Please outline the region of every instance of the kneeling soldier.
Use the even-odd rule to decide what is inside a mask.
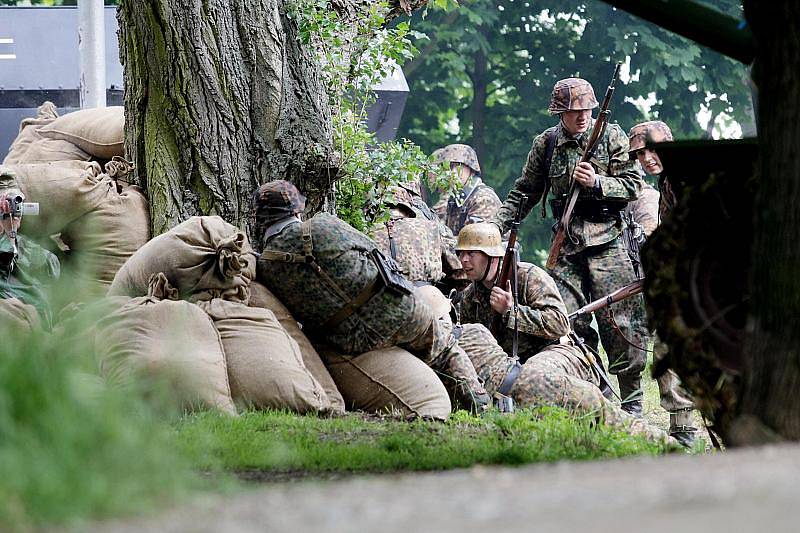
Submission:
[[[325,342],[344,354],[358,354],[395,345],[407,349],[433,368],[456,379],[460,383],[462,400],[470,407],[481,411],[490,401],[468,357],[458,345],[448,323],[437,320],[430,308],[413,294],[413,287],[402,275],[394,262],[383,257],[373,241],[341,220],[326,213],[320,213],[301,223],[299,215],[305,209],[305,199],[290,182],[279,180],[263,184],[254,192],[254,211],[257,233],[263,232],[263,251],[258,262],[257,276],[287,307],[312,339]]]

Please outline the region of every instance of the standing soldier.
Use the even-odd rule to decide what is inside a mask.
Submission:
[[[461,265],[454,251],[455,240],[450,232],[422,200],[418,186],[412,182],[393,186],[388,204],[390,208],[390,217],[385,223],[377,225],[373,228],[370,235],[385,255],[398,262],[406,278],[416,285],[438,283],[446,276],[461,275]]]
[[[550,202],[553,216],[557,219],[561,216],[572,179],[582,188],[569,228],[572,238],[566,241],[552,274],[569,310],[574,310],[635,280],[635,273],[621,238],[624,225],[620,214],[627,203],[639,195],[643,182],[628,154],[628,138],[617,124],[609,124],[599,141],[591,162],[579,163],[593,125],[592,110],[598,106],[592,86],[581,78],[568,78],[556,82],[549,106],[549,113],[560,116],[560,123],[546,130],[535,138],[522,172],[493,221],[505,233],[519,211],[523,218],[541,199],[543,216],[547,195],[551,190],[555,198]],[[646,326],[636,318],[643,316],[641,297],[633,297],[614,305],[613,315],[610,309],[596,315],[601,340],[609,360],[611,373],[617,373],[624,409],[640,417],[642,408],[641,375],[646,363],[646,354],[642,348],[647,336]],[[584,338],[589,346],[597,347],[597,334],[591,327],[589,316],[575,319],[574,327],[577,334]],[[528,196],[529,201],[522,205],[523,196]]]
[[[433,156],[437,163],[447,162],[456,174],[458,182],[462,189],[437,202],[433,209],[455,236],[465,225],[489,220],[495,215],[501,204],[500,200],[492,188],[482,182],[480,175],[481,171],[476,152],[472,147],[462,144],[452,144],[434,151]]]
[[[466,275],[472,282],[464,291],[460,306],[460,317],[464,325],[458,344],[467,352],[489,393],[499,398],[510,397],[521,407],[556,406],[596,416],[600,422],[639,435],[663,442],[667,440],[664,432],[630,416],[605,398],[600,390],[601,380],[599,374],[580,349],[564,337],[571,333],[565,306],[554,281],[545,271],[531,264],[520,262],[516,270],[518,304],[515,313],[511,287],[502,288],[493,286],[504,252],[499,231],[493,223],[478,223],[464,227],[458,237],[457,249]],[[503,316],[503,329],[495,339],[487,327],[491,324],[493,312]],[[514,352],[514,329],[518,330],[518,359],[507,355]]]
[[[670,128],[662,121],[650,121],[635,125],[629,132],[630,152],[638,161],[646,173],[657,178],[661,192],[660,196],[655,191],[655,199],[650,192],[645,203],[641,199],[628,205],[638,204],[631,212],[631,216],[641,224],[645,238],[649,236],[663,217],[675,203],[675,196],[666,177],[662,176],[663,166],[657,153],[651,148],[646,147],[648,142],[653,143],[664,142],[673,140]],[[690,396],[683,388],[677,375],[672,370],[668,370],[657,379],[661,407],[670,413],[670,435],[687,445],[691,444],[697,430],[693,425],[692,415],[693,403]],[[654,335],[654,358],[659,360],[667,356],[668,347]]]
[[[257,234],[263,233],[263,250],[257,264],[257,277],[290,311],[303,326],[308,336],[318,342],[324,342],[344,354],[358,354],[395,345],[407,349],[433,368],[454,378],[460,386],[462,403],[477,410],[483,410],[490,401],[467,355],[459,348],[449,323],[437,320],[431,309],[413,293],[413,287],[397,270],[396,263],[383,257],[372,240],[339,219],[326,213],[319,213],[302,223],[299,216],[305,209],[305,199],[289,181],[277,180],[261,185],[254,193],[254,212]]]

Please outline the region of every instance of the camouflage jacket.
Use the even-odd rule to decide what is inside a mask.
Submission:
[[[406,278],[413,282],[421,282],[436,283],[444,277],[443,264],[445,257],[445,246],[443,242],[436,222],[420,217],[393,216],[386,223],[375,226],[370,235],[374,240],[385,256],[394,258],[401,267]]]
[[[508,354],[512,354],[513,332],[516,322],[519,332],[518,353],[522,361],[528,359],[559,338],[568,334],[570,328],[565,305],[554,281],[542,268],[521,261],[518,266],[518,310],[516,319],[510,311],[505,318],[506,330],[498,341]],[[464,323],[479,323],[489,327],[492,319],[492,311],[489,301],[490,290],[481,283],[474,282],[463,291],[460,319]]]
[[[649,237],[659,224],[659,211],[660,197],[659,193],[655,188],[644,182],[640,196],[635,200],[628,203],[625,210],[642,229],[645,237]]]
[[[440,200],[433,209],[455,237],[464,226],[475,222],[488,221],[493,218],[502,204],[497,195],[492,188],[482,182],[480,178],[474,177],[471,182],[460,191]]]
[[[4,232],[0,237],[0,298],[17,298],[23,302],[36,308],[43,323],[49,328],[52,323],[51,313],[46,295],[48,286],[60,276],[60,263],[55,255],[20,234],[17,235],[18,254],[13,257],[13,243]]]
[[[384,288],[331,331],[320,331],[321,326],[372,283],[379,274],[377,268],[368,253],[377,248],[376,243],[338,218],[326,213],[319,213],[307,221],[312,239],[313,255],[320,266],[350,300],[345,301],[312,264],[282,262],[259,259],[256,278],[280,299],[311,336],[327,341],[344,354],[359,354],[386,346],[387,340],[404,325],[409,316],[413,314],[416,302],[412,295],[401,296]],[[300,221],[288,225],[279,232],[266,238],[263,249],[300,255],[304,253]]]
[[[523,219],[543,197],[549,183],[549,192],[557,198],[568,193],[573,169],[581,157],[588,138],[588,132],[576,139],[570,138],[561,126],[557,125],[547,130],[535,138],[520,177],[516,181],[507,198],[492,221],[500,227],[502,233],[507,232],[519,209]],[[590,160],[599,178],[599,188],[582,188],[579,198],[579,204],[588,205],[592,202],[627,202],[637,198],[643,185],[643,181],[628,154],[628,137],[617,124],[609,124],[598,144],[594,157]],[[577,239],[577,244],[565,239],[564,253],[568,255],[578,253],[588,246],[600,245],[617,239],[624,227],[619,217],[598,221],[589,221],[574,213],[570,226],[570,233]],[[544,170],[548,133],[555,132],[555,143],[549,171]],[[522,195],[529,195],[525,206],[520,205]]]

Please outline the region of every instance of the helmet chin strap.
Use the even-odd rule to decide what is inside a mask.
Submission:
[[[489,260],[482,276],[479,282],[482,283],[486,280],[492,265],[492,264],[496,258],[487,255],[488,258],[489,256]]]

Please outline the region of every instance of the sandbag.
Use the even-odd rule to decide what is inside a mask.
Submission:
[[[139,378],[166,380],[176,395],[181,407],[188,410],[198,407],[216,408],[224,412],[236,413],[231,396],[222,344],[213,323],[205,312],[194,304],[184,301],[158,300],[150,296],[132,299],[97,323],[95,337],[95,350],[98,356],[101,374],[112,384],[127,385]]]
[[[72,143],[65,140],[42,137],[33,140],[21,156],[17,158],[18,164],[27,164],[53,162],[78,161],[90,161],[91,155]],[[41,135],[41,129],[35,135]]]
[[[97,208],[69,224],[62,232],[61,238],[71,251],[71,262],[77,263],[76,274],[85,279],[96,282],[103,293],[108,290],[116,274],[129,257],[146,244],[150,238],[150,227],[148,203],[140,188],[132,185],[119,192],[113,189]]]
[[[432,369],[412,354],[398,347],[393,347],[365,353],[356,357],[338,355],[324,350],[321,355],[348,408],[377,413],[398,412],[407,418],[423,417],[429,419],[446,420],[451,410],[451,402],[445,387]]]
[[[330,411],[331,405],[323,388],[305,366],[298,345],[281,326],[274,314],[266,309],[248,307],[242,304],[216,299],[197,303],[198,307],[206,311],[213,321],[222,341],[225,353],[233,399],[239,403],[257,408],[287,409],[299,413]]]
[[[83,109],[62,116],[39,130],[39,134],[45,138],[69,142],[97,159],[110,159],[115,156],[124,156],[124,106],[111,106],[102,108]]]
[[[40,329],[40,322],[38,314],[35,307],[26,304],[16,298],[8,298],[6,299],[0,299],[0,330],[19,332],[31,332]]]
[[[105,202],[110,193],[116,190],[116,185],[112,179],[102,175],[100,166],[95,162],[70,161],[54,163],[3,165],[2,172],[13,174],[27,201],[40,203],[39,216],[26,216],[23,221],[22,232],[35,238],[46,238],[50,235],[61,232],[67,225],[97,208]]]
[[[20,123],[19,134],[10,146],[9,151],[2,164],[10,164],[19,163],[28,149],[32,142],[42,138],[38,131],[43,127],[53,122],[58,116],[55,105],[51,102],[47,101],[37,108],[37,116],[23,119]]]
[[[331,405],[331,411],[341,414],[345,409],[344,401],[332,378],[322,361],[317,351],[302,330],[287,308],[261,283],[253,281],[250,286],[250,297],[249,306],[271,310],[281,325],[298,345],[302,356],[303,361],[306,367],[323,388]]]
[[[181,298],[193,301],[209,300],[216,298],[246,303],[249,299],[249,283],[255,276],[255,256],[245,233],[216,216],[195,216],[180,224],[169,231],[150,240],[125,262],[113,279],[108,295],[141,296],[147,294],[150,277],[162,271],[171,285],[177,289]],[[155,294],[158,298],[164,295]]]

